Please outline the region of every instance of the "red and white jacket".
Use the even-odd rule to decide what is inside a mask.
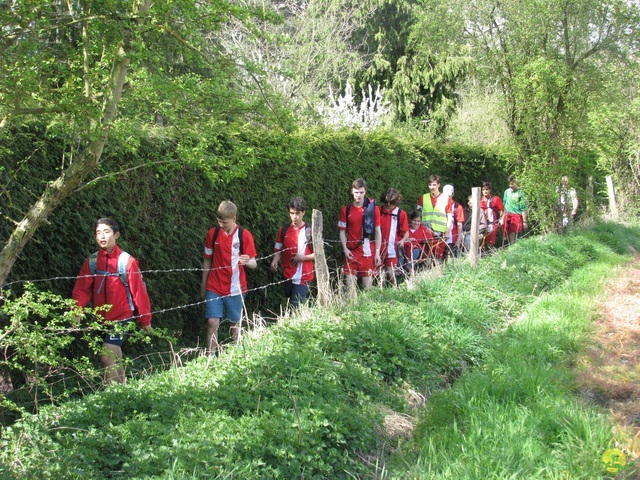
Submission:
[[[388,258],[396,258],[396,243],[403,238],[405,233],[409,230],[409,226],[407,213],[403,210],[397,207],[392,210],[388,210],[384,207],[380,207],[382,243],[382,254]]]
[[[111,305],[110,310],[98,312],[107,321],[122,321],[132,317],[134,313],[130,307],[126,289],[118,274],[118,259],[122,250],[116,245],[110,253],[99,249],[96,264],[96,270],[114,273],[111,275],[92,274],[89,264],[89,259],[86,259],[81,269],[73,290],[72,297],[80,307],[85,307],[91,303],[94,308],[106,305]],[[127,280],[138,315],[137,321],[142,328],[150,325],[152,317],[149,297],[136,258],[130,257],[127,266]]]
[[[282,238],[282,226],[278,232],[274,248],[274,252],[281,252],[281,258],[283,273],[284,277],[296,285],[305,285],[311,282],[314,278],[314,263],[312,260],[296,263],[291,262],[295,254],[308,255],[314,252],[312,244],[307,244],[306,231],[306,224],[303,224],[300,228],[290,225],[286,228],[285,238]]]
[[[252,258],[257,257],[253,236],[248,230],[242,228],[242,252],[240,251],[241,243],[239,238],[240,230],[237,225],[229,236],[221,227],[210,228],[206,237],[203,256],[212,260],[211,271],[207,279],[206,290],[212,291],[218,295],[223,296],[229,295],[233,296],[248,292],[247,281],[244,266],[239,264],[239,256],[245,254]],[[216,228],[219,228],[219,232],[214,242]]]

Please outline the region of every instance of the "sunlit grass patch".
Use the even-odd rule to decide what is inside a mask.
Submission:
[[[515,295],[517,316],[505,319],[505,328],[497,331],[487,344],[483,363],[463,374],[450,389],[434,393],[416,426],[415,443],[405,445],[402,457],[393,457],[389,478],[439,478],[462,479],[493,478],[605,478],[601,457],[603,452],[613,445],[614,437],[610,423],[604,412],[585,403],[576,393],[574,376],[569,368],[587,340],[594,315],[595,296],[601,291],[601,281],[613,265],[621,261],[618,244],[612,249],[575,237],[562,246],[555,237],[543,242],[523,242],[519,249],[510,249],[509,255],[492,257],[493,268],[488,267],[486,273],[495,289]],[[526,275],[512,276],[526,262]],[[514,277],[523,281],[511,289]],[[535,285],[543,285],[540,291],[534,292]],[[551,261],[556,254],[562,256]]]

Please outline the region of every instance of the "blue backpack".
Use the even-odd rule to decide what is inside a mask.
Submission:
[[[118,258],[118,270],[117,274],[125,288],[127,294],[130,310],[135,311],[135,307],[131,291],[129,286],[127,274],[127,268],[128,262],[131,256],[126,252],[122,251]],[[100,274],[99,275],[111,276],[115,275],[114,273],[100,270],[97,270],[97,262],[98,252],[95,252],[89,256],[89,267],[92,275]],[[98,289],[98,294],[102,288],[102,283]]]

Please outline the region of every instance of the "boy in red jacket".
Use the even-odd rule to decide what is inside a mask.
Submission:
[[[429,260],[432,256],[431,248],[437,241],[432,232],[423,225],[421,221],[421,212],[417,210],[411,213],[410,218],[409,236],[407,240],[404,244],[404,254],[405,262],[403,266],[406,270],[414,270],[416,266]]]
[[[381,195],[380,200],[381,206],[380,210],[382,243],[381,254],[381,262],[384,269],[386,278],[392,285],[397,286],[396,271],[399,262],[398,251],[402,251],[404,244],[409,239],[409,225],[407,213],[398,207],[402,199],[400,192],[393,188],[389,188]]]
[[[380,248],[381,244],[380,210],[374,200],[366,197],[366,183],[364,179],[358,178],[352,182],[351,191],[353,201],[351,205],[342,207],[338,223],[339,234],[344,254],[343,270],[347,292],[351,296],[356,295],[357,281],[358,276],[362,279],[363,289],[369,289],[372,285],[372,277],[376,268],[381,265]]]
[[[105,371],[105,383],[115,382],[124,383],[125,373],[121,363],[122,355],[122,345],[126,339],[126,334],[114,327],[119,324],[124,325],[137,315],[138,324],[145,330],[149,330],[152,318],[149,297],[139,269],[137,260],[119,248],[116,242],[120,235],[120,225],[112,218],[101,218],[96,222],[95,239],[101,249],[86,259],[81,269],[73,290],[72,296],[80,307],[85,307],[90,303],[95,308],[109,305],[110,308],[97,312],[102,316],[110,331],[103,338],[103,352],[100,358]]]

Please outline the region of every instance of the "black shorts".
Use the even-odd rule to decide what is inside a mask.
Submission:
[[[126,327],[132,320],[125,320],[123,321],[118,321],[110,322],[106,325],[108,330],[103,339],[103,343],[107,344],[111,344],[120,347],[123,345],[127,338],[126,331]]]

